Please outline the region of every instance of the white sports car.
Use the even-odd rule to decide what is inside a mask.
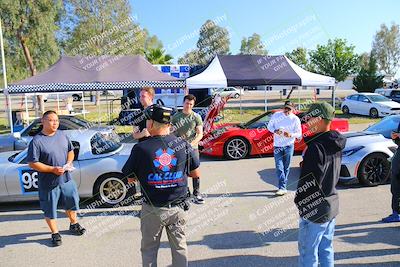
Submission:
[[[103,206],[111,206],[128,201],[128,198],[132,199],[136,189],[127,185],[127,180],[123,175],[121,171],[130,154],[133,144],[121,144],[117,136],[104,135],[97,131],[93,130],[87,130],[82,132],[74,131],[64,131],[70,138],[74,146],[75,158],[73,164],[76,169],[71,174],[77,185],[80,197],[85,198],[92,198],[100,201]],[[19,152],[12,151],[0,153],[0,202],[29,201],[38,199],[38,195],[37,172],[31,169],[26,161],[27,157],[27,149]]]
[[[369,186],[373,186],[386,183],[390,180],[390,175],[391,165],[389,160],[393,155],[397,149],[397,145],[391,140],[391,132],[397,131],[400,120],[400,115],[393,115],[385,118],[361,132],[351,132],[343,134],[347,137],[346,147],[343,152],[340,176],[340,180],[345,183],[353,182],[357,180],[363,184]]]

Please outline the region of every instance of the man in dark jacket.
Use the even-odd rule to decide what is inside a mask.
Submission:
[[[399,149],[397,149],[391,160],[391,182],[392,204],[392,212],[389,216],[382,219],[382,222],[387,223],[396,222],[400,222],[400,153]],[[399,146],[400,144],[400,123],[396,132],[392,132],[391,137],[394,142]]]
[[[311,133],[312,137],[305,140],[308,146],[304,156],[299,180],[296,193],[295,202],[299,210],[300,217],[298,246],[299,248],[299,266],[318,266],[319,262],[323,266],[334,266],[333,238],[335,225],[335,218],[338,214],[339,210],[339,200],[336,188],[339,178],[341,162],[341,152],[345,146],[346,140],[341,134],[336,131],[331,131],[330,126],[334,116],[334,108],[326,102],[312,104],[306,116],[308,126]]]

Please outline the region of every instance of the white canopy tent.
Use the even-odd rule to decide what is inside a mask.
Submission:
[[[334,96],[335,78],[310,72],[303,69],[294,63],[284,55],[276,56],[246,55],[216,55],[204,71],[196,75],[186,79],[186,85],[189,89],[204,88],[220,88],[230,86],[247,86],[270,85],[284,85],[300,87],[305,87],[309,86],[318,87],[333,87],[333,100]]]

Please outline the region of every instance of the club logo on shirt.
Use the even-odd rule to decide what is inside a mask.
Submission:
[[[170,171],[172,167],[176,166],[177,164],[177,159],[174,154],[174,150],[170,149],[171,148],[163,149],[159,148],[156,152],[155,154],[156,158],[153,161],[154,166],[159,169],[163,171]]]

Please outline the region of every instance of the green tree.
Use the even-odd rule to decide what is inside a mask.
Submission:
[[[253,33],[253,35],[248,38],[243,38],[241,42],[240,53],[240,54],[245,55],[251,54],[256,55],[267,55],[268,53],[261,39],[261,36],[255,33]]]
[[[380,30],[375,34],[372,47],[372,51],[376,57],[379,71],[384,71],[386,74],[393,75],[396,73],[399,68],[400,56],[400,27],[398,24],[392,23],[390,29],[384,24],[382,24]]]
[[[376,60],[374,56],[370,54],[369,59],[368,65],[367,67],[363,66],[354,80],[353,83],[358,92],[374,92],[375,89],[383,86],[383,80],[384,76],[378,74],[378,69]]]
[[[327,45],[318,45],[316,50],[310,52],[310,59],[312,64],[315,65],[315,71],[321,74],[330,76],[335,78],[337,82],[343,81],[351,74],[357,73],[359,69],[359,56],[355,54],[354,49],[355,47],[351,45],[347,45],[346,40],[342,39],[335,39],[333,40],[329,39]]]
[[[307,52],[306,48],[302,47],[298,47],[290,52],[285,53],[286,56],[292,61],[303,69],[311,71],[311,64],[308,59],[307,56]]]
[[[144,42],[144,47],[145,51],[148,51],[152,49],[163,49],[163,45],[161,41],[160,41],[156,35],[150,35],[147,29],[144,29],[146,35],[145,44]]]
[[[199,53],[197,49],[194,49],[187,52],[181,57],[178,60],[178,64],[187,64],[192,66],[195,65],[201,65],[200,61],[199,60]]]
[[[85,56],[81,62],[82,65],[89,65],[94,68],[102,64],[108,64],[108,62],[95,62],[90,56],[115,55],[144,55],[145,51],[145,43],[147,35],[146,31],[142,30],[131,15],[131,7],[129,1],[125,0],[103,1],[71,0],[66,0],[65,3],[68,14],[66,15],[69,27],[68,36],[65,37],[65,53],[69,55],[80,55]],[[96,105],[100,105],[100,92],[96,92]]]
[[[52,0],[43,0],[33,1],[23,0],[19,1],[11,0],[4,0],[0,2],[0,17],[2,20],[5,51],[5,56],[7,67],[7,78],[10,83],[16,81],[35,75],[39,71],[45,70],[50,65],[54,63],[59,58],[60,52],[56,39],[55,32],[59,29],[58,24],[61,12],[63,11],[62,1]]]
[[[171,64],[172,62],[173,57],[171,55],[167,54],[165,54],[165,50],[164,50],[160,48],[150,48],[145,54],[146,58],[150,63],[155,64]]]
[[[65,42],[65,54],[74,55],[98,56],[105,55],[134,55],[139,54],[144,55],[145,49],[145,43],[148,33],[140,28],[131,15],[131,7],[129,1],[125,0],[103,1],[69,0],[64,3],[69,6],[67,16],[69,20],[70,29]]]
[[[63,11],[62,0],[42,0],[34,1],[22,0],[18,1],[12,0],[2,0],[0,3],[0,18],[2,19],[4,42],[5,58],[7,69],[7,81],[10,83],[35,75],[39,72],[43,71],[56,62],[60,54],[60,50],[56,38],[56,33],[59,28],[60,17]],[[39,109],[42,113],[44,110],[44,104],[41,97],[38,97]],[[1,72],[1,87],[4,87],[2,74]]]
[[[199,38],[197,42],[198,56],[198,63],[203,64],[207,64],[215,55],[219,54],[224,55],[229,54],[230,48],[229,49],[230,44],[230,40],[229,33],[227,29],[219,26],[211,20],[207,20],[200,28]]]
[[[369,67],[370,53],[365,52],[360,55],[360,67],[363,68],[367,69]]]

